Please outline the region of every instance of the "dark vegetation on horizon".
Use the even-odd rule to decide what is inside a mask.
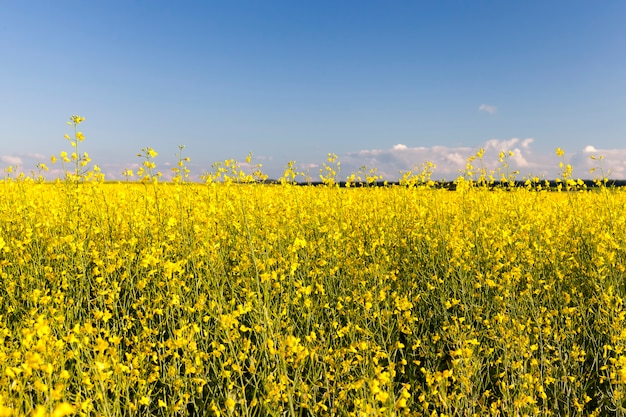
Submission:
[[[486,187],[491,189],[496,188],[522,188],[527,187],[526,181],[517,180],[512,182],[498,181],[491,183],[485,184]],[[371,183],[363,182],[351,182],[349,187],[370,187],[397,186],[404,185],[397,181],[384,181],[380,180]],[[433,181],[432,188],[441,189],[456,190],[456,181]],[[541,185],[545,188],[553,189],[557,188],[560,182],[555,180],[545,180],[537,183],[533,183],[533,186]],[[626,186],[626,179],[620,180],[609,180],[601,185],[607,187],[622,187]],[[592,189],[600,187],[597,180],[582,180],[585,188]],[[301,182],[294,183],[297,185],[304,186],[308,185],[317,186],[321,186],[326,185],[321,181]],[[280,180],[268,179],[261,183],[268,184],[280,184]],[[340,181],[336,183],[340,187],[345,188],[348,181]],[[425,185],[419,183],[416,185]],[[473,184],[478,185],[478,183]]]

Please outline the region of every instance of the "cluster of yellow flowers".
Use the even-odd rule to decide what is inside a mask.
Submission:
[[[605,187],[574,192],[558,192],[533,188],[490,188],[465,184],[455,192],[412,184],[402,186],[339,188],[329,175],[323,187],[293,185],[293,163],[282,184],[208,180],[203,184],[155,181],[152,148],[144,149],[144,173],[150,181],[112,184],[94,180],[77,183],[74,176],[53,182],[6,179],[0,183],[0,416],[174,416],[178,415],[251,416],[271,415],[360,416],[604,415],[626,413],[626,193]],[[231,162],[217,166],[228,178],[245,178]]]

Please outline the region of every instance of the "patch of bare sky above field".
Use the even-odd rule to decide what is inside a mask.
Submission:
[[[593,179],[591,153],[605,156],[602,163],[613,179],[626,179],[626,117],[625,0],[584,1],[472,2],[458,0],[389,2],[371,1],[271,1],[201,2],[129,1],[87,2],[34,2],[10,0],[1,3],[0,45],[4,65],[0,67],[0,169],[18,165],[25,174],[38,173],[37,163],[49,166],[48,177],[64,176],[62,165],[50,163],[50,154],[73,150],[62,134],[75,134],[64,122],[74,113],[86,118],[79,153],[87,152],[110,180],[124,180],[123,171],[140,167],[139,150],[149,145],[159,152],[155,162],[165,178],[171,177],[178,145],[186,145],[191,178],[195,181],[217,161],[236,157],[242,164],[249,150],[270,178],[279,178],[290,159],[315,181],[329,151],[337,153],[341,164],[340,181],[364,165],[377,168],[389,181],[429,160],[436,165],[433,178],[455,180],[471,155],[485,147],[484,168],[497,169],[500,149],[515,151],[508,164],[522,176],[556,177],[560,172],[556,146],[565,148],[564,162],[574,165],[574,176]]]
[[[598,149],[590,145],[578,150],[566,150],[562,157],[557,156],[556,150],[549,152],[539,152],[534,149],[535,142],[533,138],[512,138],[508,140],[490,139],[478,147],[458,146],[412,146],[398,144],[386,149],[366,149],[338,154],[338,161],[342,164],[337,180],[345,180],[347,176],[364,168],[377,168],[377,174],[390,181],[395,181],[406,171],[420,172],[427,161],[435,165],[432,178],[438,180],[454,180],[464,173],[469,158],[476,154],[481,148],[485,150],[481,160],[475,160],[471,163],[477,168],[484,167],[488,172],[519,173],[514,177],[519,180],[535,176],[544,179],[552,179],[560,177],[562,170],[558,163],[572,164],[574,178],[593,179],[604,175],[612,179],[626,179],[626,149]],[[58,161],[53,166],[49,157],[38,153],[0,155],[0,162],[5,171],[11,166],[15,172],[22,172],[29,176],[43,173],[47,179],[63,178],[63,168]],[[242,160],[238,163],[245,172],[252,172],[256,164],[262,164],[261,170],[272,179],[278,179],[288,161],[280,161],[270,156],[255,156],[250,164]],[[125,162],[99,163],[95,155],[91,165],[98,164],[108,180],[125,180],[123,173],[127,168],[136,172],[141,167],[141,159]],[[326,161],[301,161],[296,161],[296,169],[307,174],[312,181],[319,181],[320,169]],[[186,164],[190,171],[189,176],[192,181],[199,181],[202,175],[212,170],[211,164],[206,165],[192,159]],[[172,177],[172,168],[176,166],[176,161],[167,159],[162,154],[154,160],[165,181]],[[499,153],[507,152],[506,167],[499,160]],[[50,169],[44,173],[38,168],[38,164],[44,164]],[[70,172],[73,168],[73,162],[64,167]]]

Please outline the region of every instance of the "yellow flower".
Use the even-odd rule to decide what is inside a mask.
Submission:
[[[66,402],[62,402],[56,406],[51,415],[51,417],[64,417],[75,413],[75,407],[70,404]]]
[[[38,405],[33,412],[31,416],[32,417],[45,417],[47,413],[46,414],[46,409],[44,406],[40,405]]]
[[[233,412],[236,404],[235,400],[229,397],[229,398],[226,399],[225,404],[226,407],[229,412]]]
[[[85,118],[80,116],[74,115],[70,117],[70,122],[68,122],[68,124],[72,124],[77,125],[81,123],[81,122],[85,120]]]
[[[0,403],[0,417],[10,417],[14,414],[14,410],[12,408],[8,407],[5,406]]]
[[[39,380],[36,380],[34,383],[34,388],[41,392],[47,392],[48,390],[48,386]]]

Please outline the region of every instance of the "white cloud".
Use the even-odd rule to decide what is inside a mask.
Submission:
[[[448,153],[445,157],[446,162],[449,162],[459,167],[463,166],[465,163],[467,159],[467,157],[457,152],[451,152],[453,153]]]
[[[474,161],[474,167],[482,166],[488,171],[497,171],[499,167],[504,172],[520,171],[516,178],[520,180],[533,176],[546,179],[553,179],[560,175],[559,162],[563,161],[553,152],[535,152],[533,147],[536,141],[532,138],[511,138],[506,140],[491,139],[476,147],[451,146],[413,147],[399,143],[387,149],[365,149],[338,156],[341,162],[341,174],[344,178],[364,165],[370,168],[376,167],[386,180],[397,180],[401,171],[419,170],[422,163],[431,162],[436,165],[433,178],[438,179],[454,180],[464,171],[469,157],[476,154],[481,147],[485,151],[482,161]],[[594,174],[589,174],[589,169],[599,166],[600,159],[592,160],[590,155],[603,156],[602,165],[606,173],[610,171],[612,178],[619,179],[626,178],[626,149],[597,149],[590,145],[581,150],[565,155],[564,162],[574,167],[573,175],[577,178],[594,179]],[[514,155],[506,157],[507,168],[499,161],[499,153],[512,151]]]
[[[20,153],[16,155],[0,155],[0,164],[7,166],[18,167],[18,172],[28,172],[36,167],[38,163],[44,162],[48,165],[50,165],[49,158],[42,154],[38,153]]]
[[[593,178],[603,176],[602,171],[608,178],[619,179],[626,179],[626,149],[598,149],[591,145],[587,145],[582,151],[572,155],[570,162],[585,178]],[[588,172],[592,169],[595,169],[594,173]]]
[[[514,155],[510,158],[514,161],[518,168],[526,168],[531,166],[530,162],[523,156],[523,154],[519,148],[516,148],[512,150],[513,154]]]
[[[497,109],[496,108],[496,107],[492,105],[482,104],[481,104],[478,109],[481,111],[484,111],[490,114],[495,114]]]
[[[433,179],[456,180],[464,171],[469,157],[476,154],[481,147],[485,151],[482,161],[474,161],[474,167],[482,166],[488,171],[495,171],[499,168],[503,171],[520,171],[516,178],[520,180],[533,176],[545,179],[553,179],[560,175],[559,161],[573,165],[573,178],[592,179],[604,175],[612,179],[626,179],[626,149],[607,149],[589,145],[582,147],[577,150],[570,150],[560,159],[554,151],[545,152],[536,150],[537,144],[533,138],[520,138],[498,139],[494,138],[472,147],[466,146],[415,146],[399,143],[386,148],[363,149],[338,155],[341,163],[341,169],[337,180],[345,180],[351,173],[359,171],[360,167],[376,168],[378,173],[386,180],[395,181],[401,176],[401,172],[410,170],[421,171],[421,166],[428,161],[435,164]],[[0,156],[0,173],[6,166],[18,166],[20,170],[29,175],[38,162],[45,162],[51,169],[45,176],[51,179],[64,176],[59,163],[55,165],[50,164],[47,157],[41,154],[24,154]],[[108,180],[124,180],[123,171],[128,168],[136,171],[141,165],[138,161],[108,163],[95,160]],[[279,178],[283,171],[285,163],[275,163],[269,157],[254,157],[252,165],[258,160],[265,160],[262,169],[272,178]],[[306,173],[314,180],[318,179],[319,169],[322,165],[320,161],[300,160],[296,163],[297,169]],[[186,166],[191,170],[190,174],[191,180],[198,181],[202,174],[213,169],[202,164],[191,163]],[[163,174],[165,180],[171,177],[171,165],[165,162],[156,166]],[[501,151],[512,151],[513,155],[506,158],[507,168],[502,167],[498,156]],[[253,167],[240,160],[240,165],[248,173]],[[595,172],[589,173],[595,167]]]
[[[595,153],[599,152],[597,150],[594,146],[590,145],[587,145],[583,150],[584,153]]]
[[[307,170],[315,169],[319,168],[319,164],[315,163],[307,163],[303,164],[297,166],[302,169]]]
[[[17,156],[3,155],[4,156],[0,156],[0,161],[4,163],[5,164],[12,166],[22,166],[23,162],[22,158],[21,158]]]
[[[23,155],[23,156],[30,159],[38,161],[44,161],[50,159],[48,158],[50,157],[40,153],[27,153]]]
[[[519,138],[512,138],[508,140],[504,140],[492,139],[488,140],[484,143],[483,148],[487,151],[493,150],[497,152],[512,150],[513,146],[519,142]]]

